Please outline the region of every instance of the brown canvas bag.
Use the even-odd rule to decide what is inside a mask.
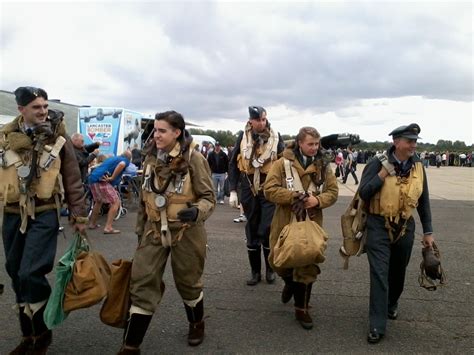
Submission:
[[[328,235],[318,224],[307,217],[304,221],[297,222],[295,216],[293,215],[291,222],[283,228],[275,245],[273,251],[273,262],[276,268],[295,268],[324,262],[325,258],[324,253],[327,247]]]
[[[71,279],[67,285],[65,293],[63,308],[66,313],[77,309],[90,307],[100,302],[106,296],[111,272],[109,265],[103,256],[99,253],[95,251],[82,251],[76,258]]]
[[[100,312],[100,319],[104,324],[119,328],[124,328],[126,323],[128,311],[130,307],[130,297],[129,288],[131,276],[132,262],[128,260],[119,259],[112,262],[111,267],[111,275],[108,287],[108,293]]]

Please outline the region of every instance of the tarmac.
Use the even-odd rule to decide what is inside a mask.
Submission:
[[[239,212],[227,205],[217,205],[214,213],[206,223],[208,234],[208,254],[203,278],[205,289],[206,338],[199,347],[189,347],[186,341],[188,326],[183,305],[174,285],[169,263],[165,272],[166,291],[163,300],[155,314],[142,346],[142,354],[179,354],[183,353],[220,354],[367,353],[451,353],[461,354],[474,353],[473,271],[474,169],[456,167],[428,168],[427,173],[430,190],[434,235],[442,254],[442,264],[449,282],[435,291],[427,291],[419,286],[418,279],[421,256],[421,243],[415,242],[411,261],[408,267],[404,292],[400,299],[398,320],[389,320],[385,338],[378,345],[367,344],[366,337],[368,326],[369,279],[368,263],[365,255],[351,258],[349,270],[342,270],[343,261],[338,252],[341,242],[340,217],[357,188],[350,176],[346,185],[339,183],[340,195],[336,204],[324,211],[324,226],[330,237],[325,261],[321,266],[322,273],[313,287],[311,303],[314,326],[312,330],[305,330],[295,321],[292,303],[282,304],[280,298],[283,283],[279,278],[274,285],[263,282],[253,287],[245,285],[249,272],[244,235],[244,223],[233,223]],[[115,354],[121,346],[123,330],[103,325],[99,318],[100,304],[90,308],[71,312],[63,324],[53,330],[54,338],[48,354]],[[134,232],[136,207],[130,200],[127,215],[115,222],[114,226],[123,232],[117,235],[104,235],[101,230],[88,231],[93,248],[99,251],[110,261],[120,258],[132,258],[137,242]],[[19,326],[13,309],[14,295],[9,284],[9,279],[2,265],[0,269],[0,282],[5,284],[5,292],[0,297],[0,354],[5,354],[16,346],[20,338]],[[66,218],[62,218],[66,239],[60,234],[58,240],[57,259],[62,255],[72,236]],[[417,217],[417,239],[421,240],[421,226]],[[4,264],[5,259],[2,246],[0,254],[0,262]],[[359,165],[357,175],[362,171],[363,165]],[[54,271],[48,276],[54,282]]]

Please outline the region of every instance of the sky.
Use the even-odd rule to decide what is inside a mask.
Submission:
[[[181,112],[188,121],[201,125],[203,129],[239,131],[248,119],[248,105],[265,106],[270,124],[282,134],[296,134],[302,126],[314,126],[323,135],[348,132],[358,134],[365,141],[386,141],[390,131],[399,126],[416,122],[421,126],[421,142],[435,143],[440,139],[473,143],[473,6],[471,2],[343,1],[233,1],[102,2],[36,1],[25,2],[0,0],[0,89],[12,91],[19,86],[31,85],[45,88],[50,98],[73,104],[109,107],[123,107],[150,115],[171,109]]]

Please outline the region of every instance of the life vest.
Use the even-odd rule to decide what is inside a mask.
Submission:
[[[42,200],[48,200],[54,197],[55,201],[54,207],[58,209],[64,194],[64,190],[62,182],[62,177],[60,173],[61,163],[59,153],[66,141],[64,137],[58,136],[54,145],[45,145],[37,163],[37,167],[40,175],[33,178],[30,185],[27,190],[21,187],[21,172],[31,168],[31,151],[26,150],[21,154],[9,149],[0,148],[0,205],[2,209],[5,205],[18,203],[22,217],[22,224],[20,229],[22,232],[26,231],[27,216],[33,217],[38,210],[35,206],[35,198]]]
[[[186,204],[196,202],[196,198],[191,185],[191,177],[189,171],[185,176],[180,179],[181,181],[177,181],[179,178],[172,179],[163,195],[165,195],[167,200],[166,214],[169,222],[179,222],[177,214],[181,209],[189,207]],[[161,219],[160,209],[155,202],[158,196],[155,192],[144,189],[142,193],[148,219],[153,222],[159,222]],[[153,175],[155,186],[163,186],[165,180],[161,179],[156,173]],[[156,169],[156,166],[152,165],[148,165],[146,170],[149,170]],[[177,186],[183,181],[182,190],[178,190]],[[147,171],[145,171],[144,179],[147,179]]]
[[[272,164],[277,158],[277,153],[279,138],[277,133],[273,129],[269,128],[270,134],[268,140],[264,144],[259,146],[254,150],[255,142],[252,136],[252,131],[250,127],[246,127],[245,131],[244,131],[240,146],[240,153],[237,157],[238,170],[248,175],[253,175],[254,177],[252,182],[254,191],[257,192],[260,190],[260,174],[268,174]]]
[[[419,198],[423,190],[423,172],[422,163],[416,162],[413,166],[409,176],[406,178],[397,177],[394,166],[390,163],[386,154],[380,154],[375,157],[389,173],[380,191],[373,196],[368,207],[366,203],[360,198],[358,190],[344,213],[341,217],[341,224],[343,239],[343,243],[339,251],[344,260],[344,269],[348,269],[349,261],[349,256],[359,256],[365,252],[364,248],[366,237],[367,212],[385,217],[387,230],[392,243],[404,235],[407,220],[412,215],[413,209],[417,207]],[[393,222],[398,223],[402,217],[405,221],[399,234],[394,236],[392,228],[389,222]]]
[[[58,154],[65,142],[64,137],[59,136],[56,141],[55,145],[45,145],[38,164],[40,174],[39,178],[33,179],[29,188],[30,196],[45,200],[52,198],[56,194],[65,192],[62,188],[62,180],[60,172],[61,162]],[[0,149],[0,155],[3,155],[0,173],[0,200],[7,204],[19,202],[21,193],[18,175],[18,169],[31,164],[23,163],[26,159],[15,152],[11,150],[6,150],[3,154]]]
[[[415,162],[408,177],[391,176],[387,176],[382,187],[372,198],[370,202],[369,209],[370,213],[385,217],[391,222],[399,223],[400,218],[407,220],[412,216],[413,211],[418,205],[418,201],[423,191],[423,167],[421,162]]]
[[[146,164],[144,173],[142,189],[142,199],[144,203],[147,216],[153,227],[155,232],[155,237],[161,237],[163,247],[170,247],[172,243],[171,234],[171,230],[180,230],[180,236],[188,226],[186,223],[182,223],[178,217],[178,212],[183,209],[189,207],[188,205],[198,201],[192,187],[191,176],[188,170],[183,176],[179,175],[171,176],[161,176],[156,161]],[[156,188],[163,188],[168,177],[172,179],[165,190],[162,194],[157,194],[151,187],[152,182]],[[174,158],[178,155],[180,147],[179,142],[170,154]],[[190,145],[187,159],[190,160],[194,150]]]

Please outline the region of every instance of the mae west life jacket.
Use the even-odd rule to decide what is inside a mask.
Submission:
[[[64,195],[64,189],[60,172],[61,164],[59,153],[66,141],[64,137],[58,136],[54,145],[45,145],[37,163],[38,170],[40,175],[36,176],[37,171],[32,173],[36,175],[27,188],[22,187],[22,183],[20,178],[25,178],[22,172],[31,170],[31,156],[28,160],[28,154],[20,154],[11,150],[0,148],[0,200],[1,210],[5,205],[18,203],[22,219],[22,223],[20,229],[23,234],[26,230],[27,220],[28,216],[34,217],[37,210],[35,206],[35,198],[42,200],[48,200],[54,197],[56,201],[53,208],[60,209],[60,202]]]
[[[277,153],[279,138],[278,134],[273,129],[269,128],[270,135],[266,143],[255,148],[255,142],[252,136],[252,129],[246,128],[243,134],[240,146],[240,153],[237,157],[238,170],[248,175],[253,175],[253,182],[252,180],[253,188],[256,194],[260,189],[260,174],[267,174],[270,170],[273,161],[277,160]]]
[[[142,199],[144,203],[147,216],[152,225],[155,232],[155,237],[161,237],[163,247],[170,247],[173,241],[171,234],[171,230],[179,230],[178,235],[178,239],[189,225],[180,221],[178,217],[178,212],[197,201],[196,196],[192,187],[191,176],[188,168],[186,174],[182,175],[177,174],[173,176],[160,176],[159,172],[159,168],[156,162],[151,162],[146,165],[142,188]],[[163,193],[157,194],[151,187],[152,182],[156,188],[161,189],[168,178],[172,178],[166,189]],[[169,155],[177,158],[179,153],[180,145],[178,143]],[[191,159],[194,150],[190,145],[188,152],[187,160]]]
[[[40,173],[40,177],[33,180],[29,188],[29,195],[44,200],[52,198],[57,193],[63,194],[62,181],[60,172],[61,162],[59,158],[59,152],[66,141],[63,136],[59,136],[53,146],[49,145],[45,145],[38,164]],[[4,204],[17,203],[20,199],[20,186],[18,174],[18,170],[27,165],[29,163],[24,163],[24,158],[12,150],[0,151],[1,161],[0,168],[0,199]]]
[[[370,202],[369,209],[370,213],[385,217],[391,221],[397,223],[401,218],[405,220],[409,219],[412,215],[413,211],[418,205],[418,201],[423,192],[423,167],[421,162],[415,162],[408,177],[401,177],[393,175],[387,176],[382,187],[372,198]]]

